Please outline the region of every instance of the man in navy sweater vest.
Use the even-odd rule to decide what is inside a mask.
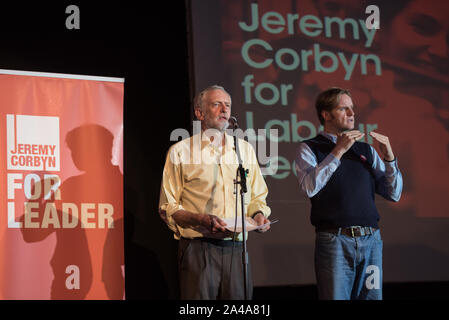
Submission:
[[[330,88],[319,94],[316,101],[317,114],[325,130],[313,138],[300,143],[296,158],[296,169],[300,188],[311,199],[311,223],[316,227],[315,258],[315,268],[319,299],[382,299],[382,241],[378,225],[379,215],[374,201],[376,193],[388,200],[399,202],[402,190],[402,177],[388,137],[375,132],[369,134],[377,141],[383,161],[373,147],[368,144],[359,141],[365,134],[354,129],[355,113],[350,91],[339,88]]]

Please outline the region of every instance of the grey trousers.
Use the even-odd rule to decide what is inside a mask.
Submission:
[[[182,239],[179,240],[178,253],[178,263],[180,286],[180,298],[184,300],[243,300],[245,296],[244,291],[244,275],[242,258],[243,248],[242,244],[235,244],[234,249],[230,246],[213,243],[198,239]],[[253,288],[250,264],[248,258],[247,277],[248,300],[252,298]]]

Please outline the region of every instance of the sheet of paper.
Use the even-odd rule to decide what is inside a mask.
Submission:
[[[234,232],[234,228],[236,233],[237,232],[242,232],[242,221],[241,217],[237,217],[237,223],[236,230],[235,227],[235,218],[225,218],[221,219],[227,224],[225,228],[231,231]],[[246,232],[247,231],[251,231],[255,230],[260,229],[268,225],[278,222],[280,220],[274,220],[262,225],[258,226],[256,225],[252,219],[247,217],[245,223]]]

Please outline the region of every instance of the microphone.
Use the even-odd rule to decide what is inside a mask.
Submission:
[[[231,116],[228,121],[231,126],[235,129],[239,128],[239,127],[236,117],[232,116]]]

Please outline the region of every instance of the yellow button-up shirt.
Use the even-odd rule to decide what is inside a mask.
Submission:
[[[238,161],[234,146],[233,137],[225,133],[225,147],[218,147],[213,144],[206,134],[198,134],[174,144],[168,151],[162,179],[160,196],[159,209],[162,218],[173,232],[175,239],[205,237],[214,237],[206,228],[184,228],[176,224],[172,215],[179,210],[184,210],[194,213],[212,214],[222,218],[235,218],[236,199],[234,182],[238,166]],[[259,210],[267,217],[272,213],[266,202],[268,189],[259,167],[255,152],[251,144],[242,139],[238,139],[240,153],[243,167],[248,170],[247,178],[247,191],[244,195],[245,212],[247,216],[251,216]],[[239,188],[238,195],[238,216],[241,220],[241,197]],[[237,236],[237,240],[242,240],[242,233]]]

